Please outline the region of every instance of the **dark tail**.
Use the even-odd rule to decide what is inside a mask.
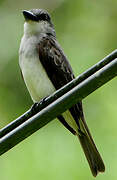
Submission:
[[[84,118],[83,116],[80,120],[79,125],[80,123],[81,130],[79,130],[78,137],[79,139],[84,152],[89,164],[91,170],[93,175],[94,177],[95,175],[95,178],[99,171],[100,172],[104,172],[105,170],[105,166],[101,157],[92,138],[88,128],[84,119]]]

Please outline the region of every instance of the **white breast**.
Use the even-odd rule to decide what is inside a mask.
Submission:
[[[34,36],[31,36],[31,37],[27,39],[28,38],[24,36],[22,39],[20,47],[19,57],[19,61],[20,67],[21,68],[25,83],[27,87],[32,99],[34,102],[38,102],[45,97],[50,95],[51,94],[55,91],[55,89],[53,85],[49,79],[39,59],[39,55],[36,48],[38,43],[38,38]],[[69,125],[77,132],[77,125],[70,113],[71,112],[67,111],[63,113],[63,116]]]
[[[39,55],[36,49],[37,45],[37,37],[33,36],[28,39],[25,37],[24,36],[21,42],[20,51],[20,56],[19,60],[20,68],[21,68],[24,79],[25,82],[32,99],[34,102],[38,102],[39,101],[45,97],[50,95],[51,94],[55,91],[55,89],[53,85],[49,79],[47,74],[44,69],[39,59]]]

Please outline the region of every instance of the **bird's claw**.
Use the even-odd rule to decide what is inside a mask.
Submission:
[[[39,108],[43,103],[44,105],[44,101],[45,102],[47,97],[44,98],[39,102],[34,103],[31,107],[31,110],[33,114],[37,114],[35,113],[39,112]]]
[[[39,103],[37,102],[35,103],[31,106],[31,110],[32,114],[34,114],[38,112]]]

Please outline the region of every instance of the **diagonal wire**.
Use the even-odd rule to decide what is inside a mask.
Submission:
[[[102,68],[106,65],[113,61],[116,57],[117,59],[117,50],[115,50],[103,59],[97,63],[80,75],[75,79],[70,82],[66,85],[65,86],[58,90],[46,99],[46,100],[43,104],[39,104],[38,108],[37,106],[37,111],[35,111],[35,112],[30,109],[21,116],[19,117],[15,120],[10,123],[0,130],[0,138],[4,136],[11,131],[20,125],[31,117],[44,108],[48,105],[50,104],[67,92],[76,86],[84,80]]]
[[[99,68],[94,71],[96,73],[90,73],[93,75],[87,76],[89,77],[84,80],[80,81],[79,85],[75,86],[74,86],[69,90],[68,90],[69,85],[66,85],[67,90],[66,94],[64,90],[64,92],[62,96],[61,96],[56,100],[50,104],[46,106],[35,115],[19,125],[14,128],[1,137],[0,142],[0,155],[1,155],[13,147],[20,142],[45,125],[60,114],[67,110],[69,108],[74,104],[86,97],[101,86],[109,81],[116,76],[117,76],[117,59],[115,59],[117,56],[117,51],[114,51],[114,58],[111,58],[111,59],[108,63],[104,64],[102,68],[99,71]],[[111,57],[109,56],[105,58],[109,59]],[[80,77],[84,78],[83,76],[84,74],[78,77]],[[53,97],[57,96],[55,92]],[[95,67],[97,66],[92,66]]]

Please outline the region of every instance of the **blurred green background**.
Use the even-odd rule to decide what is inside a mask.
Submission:
[[[12,0],[0,0],[0,128],[1,128],[25,112],[32,104],[32,102],[20,74],[18,62],[18,51],[20,42],[23,32],[23,26],[24,20],[21,11],[23,9],[40,8],[44,8],[50,12],[55,26],[58,40],[66,53],[76,75],[81,73],[117,48],[117,0],[79,0],[81,1],[73,0],[28,0],[30,1],[22,0],[18,1]],[[57,180],[89,180],[94,179],[91,174],[86,160],[76,137],[69,133],[57,120],[53,120],[53,121],[5,154],[0,157],[0,180],[31,180],[33,179],[48,180],[52,179]],[[85,99],[83,102],[86,119],[99,150],[104,160],[106,167],[106,172],[98,175],[97,180],[117,180],[117,98],[117,82],[116,78],[108,83]]]

